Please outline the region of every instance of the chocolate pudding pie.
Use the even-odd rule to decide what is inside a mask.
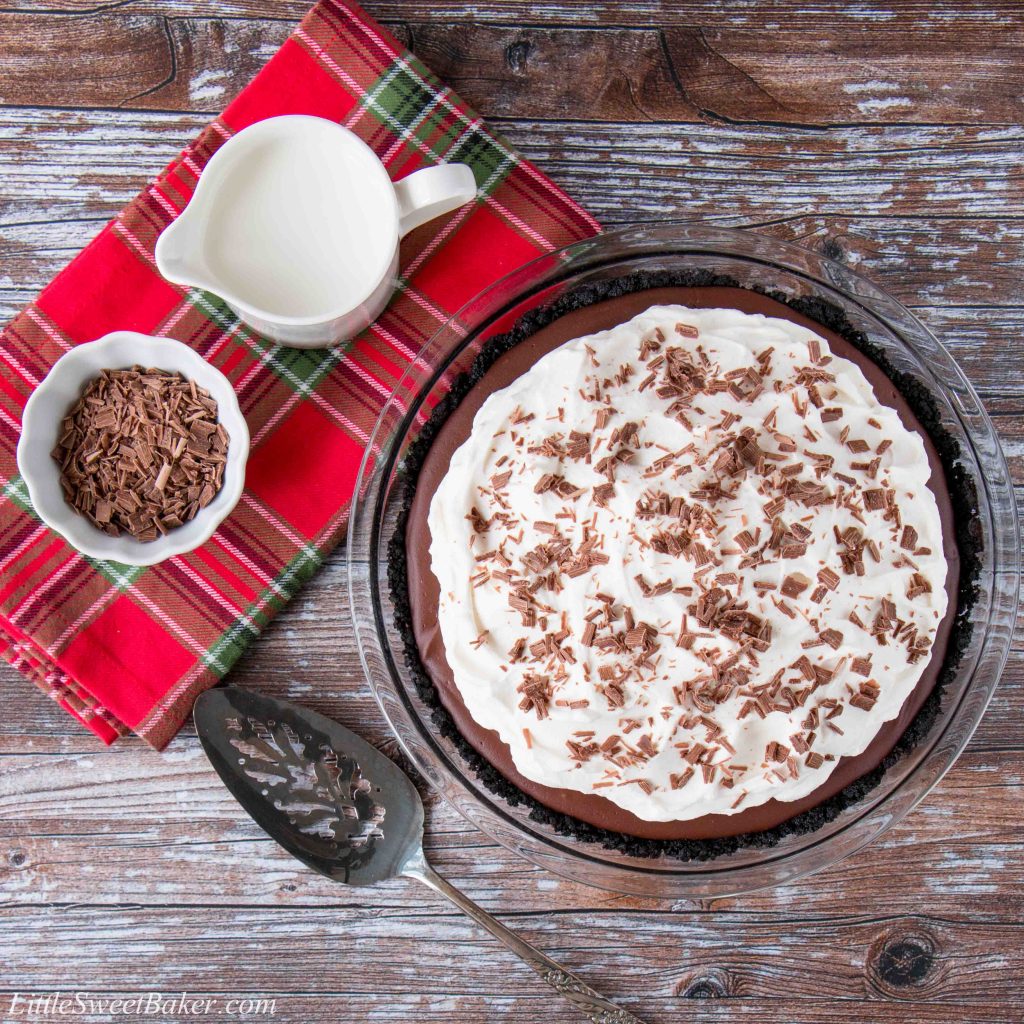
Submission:
[[[954,647],[960,565],[954,507],[933,429],[841,321],[733,284],[691,282],[649,287],[636,278],[627,286],[593,290],[499,341],[455,402],[436,412],[420,451],[410,459],[413,487],[398,545],[400,604],[411,666],[434,695],[486,779],[564,830],[642,853],[741,836],[779,836],[796,820],[809,829],[843,809],[844,794],[862,793],[928,700]]]

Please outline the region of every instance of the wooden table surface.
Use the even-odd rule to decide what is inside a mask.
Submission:
[[[526,154],[608,225],[675,218],[738,224],[815,248],[868,274],[903,300],[946,342],[977,387],[1000,432],[1020,493],[1024,497],[1024,7],[1018,2],[701,0],[376,0],[368,7]],[[187,990],[222,1000],[213,1017],[227,1020],[229,997],[275,1000],[274,1021],[573,1021],[513,958],[460,915],[412,882],[358,892],[336,887],[296,865],[243,817],[212,772],[189,729],[161,756],[130,739],[105,750],[6,666],[0,674],[0,1019],[15,1020],[10,995],[84,992],[96,996]],[[1024,651],[1019,637],[993,704],[964,756],[925,803],[874,847],[836,869],[771,892],[698,904],[622,897],[563,881],[508,854],[432,799],[428,808],[428,852],[440,871],[506,922],[652,1022],[1011,1022],[1024,1018],[1024,846]],[[258,70],[305,11],[306,0],[12,0],[0,10],[0,317],[13,314]],[[357,666],[346,610],[346,570],[339,554],[270,629],[233,675],[240,684],[303,701],[387,744],[386,731]]]

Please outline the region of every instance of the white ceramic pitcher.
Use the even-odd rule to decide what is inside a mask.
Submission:
[[[313,116],[287,115],[259,121],[227,141],[210,160],[186,209],[159,237],[155,252],[158,269],[170,281],[216,293],[248,325],[283,344],[303,348],[325,347],[358,334],[382,312],[395,289],[399,240],[411,230],[472,200],[477,192],[473,173],[466,164],[445,164],[420,170],[393,184],[375,153],[356,134],[333,122]]]

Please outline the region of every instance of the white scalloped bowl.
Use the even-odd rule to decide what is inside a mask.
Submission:
[[[233,388],[226,377],[191,348],[175,340],[126,331],[118,331],[75,347],[61,357],[34,391],[25,406],[16,460],[35,512],[46,525],[63,536],[78,551],[93,558],[140,566],[148,566],[192,550],[206,542],[238,503],[242,493],[249,447],[249,432]],[[190,521],[151,541],[143,542],[126,535],[115,537],[102,532],[65,502],[60,482],[60,468],[50,454],[57,442],[62,419],[81,395],[85,385],[103,370],[128,368],[135,365],[178,373],[207,390],[218,405],[218,418],[229,437],[223,484],[215,498]]]

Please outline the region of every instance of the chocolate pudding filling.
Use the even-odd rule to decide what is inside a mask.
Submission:
[[[614,282],[589,288],[584,301],[563,297],[559,311],[518,326],[509,338],[492,339],[490,357],[474,371],[472,385],[451,405],[440,408],[406,463],[414,488],[403,529],[397,531],[391,559],[399,624],[407,638],[407,656],[422,695],[432,692],[439,703],[437,721],[445,735],[462,737],[469,760],[487,784],[515,803],[524,794],[536,818],[548,821],[560,831],[600,841],[633,854],[706,858],[743,844],[756,833],[759,845],[774,842],[788,831],[806,831],[829,820],[878,782],[887,759],[913,739],[911,725],[926,728],[922,711],[965,644],[976,559],[968,552],[960,565],[971,501],[971,484],[956,467],[955,441],[941,435],[930,396],[918,395],[915,404],[863,350],[866,341],[846,324],[836,307],[785,302],[761,293],[694,274],[684,283],[644,288],[653,279],[639,276]],[[494,731],[481,727],[470,715],[455,683],[438,623],[439,585],[431,567],[430,501],[447,473],[452,456],[470,436],[475,415],[489,395],[510,385],[545,355],[568,341],[614,327],[655,305],[680,305],[700,309],[726,308],[784,319],[814,331],[828,342],[834,355],[856,363],[871,385],[879,402],[894,409],[906,428],[922,437],[931,472],[929,483],[940,515],[949,607],[936,630],[925,670],[896,718],[884,723],[862,754],[841,758],[829,777],[809,795],[793,801],[772,799],[731,814],[708,814],[685,821],[646,821],[600,795],[547,786],[526,778],[516,768],[509,748]],[[946,479],[953,474],[961,495],[952,495]],[[930,414],[928,429],[921,421],[921,414]]]

